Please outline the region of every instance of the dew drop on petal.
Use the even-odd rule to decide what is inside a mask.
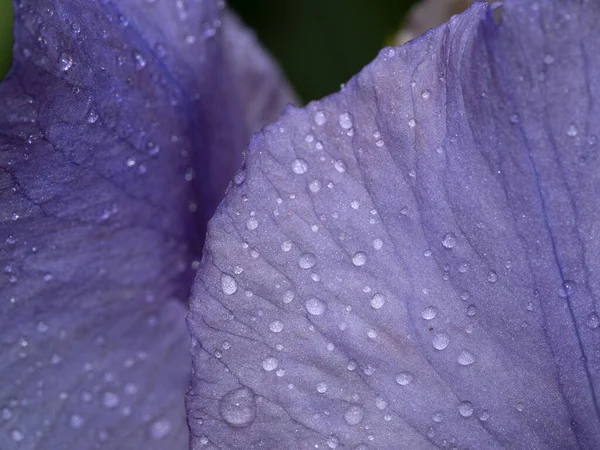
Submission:
[[[474,355],[470,352],[466,350],[462,350],[457,359],[458,364],[462,366],[468,366],[474,363],[475,359]]]
[[[314,254],[310,253],[305,253],[300,256],[298,263],[300,268],[305,269],[309,269],[315,266],[316,262],[316,258]]]
[[[587,326],[592,329],[597,329],[600,325],[600,318],[598,314],[599,313],[593,312],[587,316],[586,323]]]
[[[221,286],[222,290],[226,295],[230,295],[234,294],[237,290],[237,284],[234,278],[231,276],[227,274],[222,274],[221,279]]]
[[[370,302],[371,306],[375,309],[380,309],[384,305],[386,301],[385,297],[381,294],[377,293],[379,294],[376,294],[372,297]]]
[[[302,174],[306,173],[308,169],[308,165],[306,161],[302,159],[295,159],[292,163],[291,167],[293,172],[297,174]]]
[[[321,300],[317,298],[313,297],[305,301],[305,306],[308,313],[312,315],[318,316],[323,314],[326,310],[326,304]]]
[[[352,262],[356,267],[363,266],[366,262],[366,254],[363,252],[356,252],[352,257]]]
[[[449,344],[449,336],[445,333],[440,333],[435,335],[432,341],[433,347],[437,350],[444,350]]]
[[[447,232],[444,236],[442,240],[442,244],[445,248],[450,249],[456,247],[457,243],[457,239],[455,234],[451,232]]]
[[[472,403],[468,401],[464,401],[459,404],[458,410],[461,416],[466,418],[470,417],[473,413],[474,412],[474,408]]]
[[[355,405],[349,408],[344,414],[344,418],[347,424],[352,426],[357,425],[362,422],[364,415],[364,410],[361,406]]]
[[[155,421],[151,424],[150,429],[150,435],[153,440],[159,440],[165,438],[171,432],[172,426],[169,420],[164,418]]]
[[[315,113],[314,118],[315,123],[319,126],[323,126],[326,123],[327,119],[326,115],[323,110],[322,112],[321,110]]]
[[[219,413],[223,420],[229,425],[233,427],[246,427],[252,424],[256,416],[257,408],[255,396],[247,387],[240,387],[225,394],[221,399],[219,403]]]
[[[278,368],[278,361],[276,358],[272,357],[268,357],[262,361],[262,366],[265,371],[272,371]]]
[[[72,56],[64,52],[60,54],[59,59],[59,67],[61,71],[65,72],[69,70],[73,65],[73,60]]]
[[[284,326],[283,322],[279,320],[274,320],[276,321],[272,321],[269,326],[270,331],[275,332],[273,333],[278,333],[282,331]]]
[[[432,306],[427,306],[421,313],[421,317],[426,320],[431,320],[435,318],[438,312],[436,307]]]
[[[351,128],[353,124],[351,115],[347,112],[341,113],[338,120],[339,124],[342,128],[347,130]]]
[[[405,386],[409,384],[413,381],[414,377],[410,372],[400,372],[396,377],[396,381],[399,385],[404,386]]]

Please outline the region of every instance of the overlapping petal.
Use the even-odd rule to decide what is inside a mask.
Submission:
[[[386,49],[339,93],[301,109],[289,109],[281,120],[254,137],[245,165],[211,223],[204,256],[195,284],[189,322],[193,337],[194,373],[187,401],[193,448],[351,448],[594,449],[600,445],[599,264],[598,242],[600,165],[597,152],[599,45],[597,26],[600,8],[594,1],[535,2],[515,0],[506,2],[502,24],[496,24],[489,6],[480,4],[402,48]]]

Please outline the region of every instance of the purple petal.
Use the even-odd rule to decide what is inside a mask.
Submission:
[[[187,295],[202,244],[204,222],[220,199],[226,182],[237,169],[248,131],[244,123],[244,100],[228,87],[237,82],[224,49],[220,10],[215,1],[167,2],[86,2],[53,0],[46,2],[23,1],[15,6],[16,15],[14,67],[0,87],[0,263],[0,319],[2,359],[0,366],[0,449],[112,448],[117,449],[187,448],[188,435],[183,398],[189,382],[189,337],[184,321]],[[264,65],[267,77],[277,70]]]
[[[293,109],[253,139],[246,164],[211,223],[188,320],[192,333],[195,371],[187,402],[194,448],[300,448],[528,448],[596,448],[600,446],[598,322],[598,242],[600,166],[594,133],[598,123],[598,4],[591,2],[525,2],[507,1],[502,25],[495,24],[490,8],[480,4],[400,49],[387,49],[339,93],[300,110]]]

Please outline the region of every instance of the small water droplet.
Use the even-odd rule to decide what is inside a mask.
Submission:
[[[102,399],[103,403],[103,405],[107,408],[111,409],[115,408],[119,405],[120,401],[119,395],[113,392],[105,392]]]
[[[519,115],[515,113],[510,116],[510,122],[515,125],[520,123],[520,117]]]
[[[457,359],[458,364],[462,366],[467,366],[471,365],[475,362],[475,358],[473,354],[466,350],[462,350]]]
[[[326,392],[328,388],[327,384],[323,382],[319,382],[316,387],[317,392],[321,393],[325,393]]]
[[[295,293],[291,290],[287,290],[289,291],[285,291],[282,295],[282,299],[283,303],[287,304],[291,302],[294,298],[295,297]]]
[[[327,307],[325,303],[321,300],[317,298],[313,297],[305,301],[305,307],[308,313],[312,315],[318,316],[324,314]]]
[[[380,250],[383,246],[383,241],[380,239],[375,239],[373,242],[373,246],[375,250]]]
[[[565,280],[562,285],[559,289],[559,296],[563,298],[565,298],[573,295],[575,291],[575,282],[571,280]]]
[[[482,410],[479,414],[479,420],[484,422],[488,420],[490,416],[489,412],[486,410]]]
[[[150,435],[153,440],[159,440],[164,438],[170,433],[172,426],[169,420],[164,418],[155,421],[151,424],[150,429]]]
[[[498,276],[496,272],[493,270],[489,270],[487,278],[488,282],[493,283],[494,283],[498,280]]]
[[[600,318],[597,312],[593,311],[595,312],[592,312],[587,316],[586,323],[587,326],[592,329],[597,329],[600,325]]]
[[[72,56],[66,53],[61,53],[59,57],[59,67],[61,71],[65,72],[69,70],[73,65],[73,60]]]
[[[554,63],[555,61],[555,60],[554,56],[550,54],[546,54],[543,58],[543,62],[547,65],[550,65]]]
[[[86,118],[87,122],[91,124],[95,123],[98,119],[99,116],[98,115],[95,111],[91,110],[92,111],[89,111]]]
[[[83,426],[84,422],[84,418],[77,414],[73,414],[70,419],[70,426],[75,429],[79,429]]]
[[[573,137],[577,136],[578,132],[577,127],[572,123],[567,129],[566,133],[568,137]]]
[[[355,405],[349,408],[344,414],[344,418],[347,424],[352,426],[357,425],[362,422],[364,415],[364,410],[361,406]]]
[[[221,286],[222,290],[226,295],[230,295],[234,294],[237,290],[237,284],[234,278],[231,276],[227,274],[222,274],[221,277]]]
[[[340,114],[338,122],[339,122],[339,124],[342,128],[347,130],[351,128],[353,124],[352,117],[348,112],[343,112],[345,113]]]
[[[352,263],[356,266],[358,267],[363,266],[366,262],[367,258],[365,253],[361,252],[356,252],[352,257]]]
[[[449,336],[445,333],[440,333],[435,335],[432,341],[433,347],[437,350],[444,350],[449,344]]]
[[[426,320],[431,320],[435,318],[438,312],[437,308],[433,306],[427,306],[421,313],[421,317]]]
[[[24,434],[20,429],[14,428],[10,431],[10,435],[14,442],[20,442],[24,440]]]
[[[441,423],[443,420],[443,413],[440,411],[438,411],[433,413],[432,418],[433,422],[437,423]]]
[[[256,230],[258,227],[258,221],[255,217],[251,217],[247,220],[246,224],[246,228],[250,231]]]
[[[256,403],[256,399],[253,393],[247,387],[241,387],[228,392],[221,399],[219,403],[219,412],[224,421],[229,425],[233,427],[246,427],[252,424],[256,416],[257,407]]]
[[[306,173],[308,169],[308,165],[306,161],[303,159],[295,159],[292,163],[291,167],[293,172],[297,174],[302,174]]]
[[[334,167],[339,173],[343,173],[347,171],[344,161],[340,160],[338,160],[334,162]]]
[[[467,315],[471,317],[475,315],[476,315],[477,310],[475,305],[472,304],[468,306],[466,312],[467,310]]]
[[[517,402],[515,406],[515,408],[518,410],[516,411],[522,412],[525,408],[525,404],[524,406],[523,402]]]
[[[283,330],[283,326],[284,326],[283,322],[278,320],[277,320],[270,322],[269,328],[272,332],[277,333],[281,332]]]
[[[276,358],[272,357],[268,357],[262,361],[262,366],[265,371],[272,371],[278,368],[278,361]]]
[[[142,70],[146,65],[146,62],[142,54],[138,52],[134,52],[133,54],[135,62],[136,67],[138,70]]]
[[[450,249],[456,247],[457,243],[457,238],[455,234],[451,232],[447,232],[444,236],[442,240],[442,244],[445,248]]]
[[[396,377],[396,381],[399,385],[404,386],[408,385],[409,384],[413,381],[414,377],[411,372],[400,372]]]
[[[428,89],[424,89],[421,94],[421,97],[426,100],[430,98],[431,93]]]
[[[310,253],[305,253],[300,256],[298,263],[300,268],[305,269],[309,269],[315,266],[316,264],[316,258],[314,254]]]
[[[319,126],[323,126],[327,121],[327,117],[324,111],[320,110],[315,113],[314,118],[315,123]]]
[[[386,300],[386,299],[383,295],[378,293],[379,294],[376,294],[372,297],[370,302],[371,306],[375,309],[380,309],[385,304]]]
[[[466,418],[470,417],[473,413],[474,412],[474,408],[472,403],[468,401],[464,401],[459,404],[458,410],[461,416]]]
[[[408,120],[408,124],[410,128],[414,128],[416,125],[416,120],[413,118],[412,118]]]

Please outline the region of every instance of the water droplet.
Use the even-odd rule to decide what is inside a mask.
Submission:
[[[338,160],[334,162],[334,167],[339,173],[343,173],[346,172],[346,166],[343,160]]]
[[[396,377],[396,381],[399,385],[404,386],[405,386],[409,384],[413,381],[414,377],[410,372],[400,372]]]
[[[281,247],[282,251],[287,252],[291,250],[293,245],[291,241],[287,241],[286,239],[281,245]]]
[[[141,53],[137,52],[134,52],[133,57],[134,55],[135,64],[137,69],[139,70],[143,69],[146,65],[146,62],[144,58]]]
[[[587,316],[586,323],[587,326],[592,329],[597,329],[600,325],[600,318],[597,312],[593,311],[595,312],[592,312]]]
[[[387,407],[388,403],[383,397],[379,396],[378,396],[375,398],[376,406],[379,410],[383,410]]]
[[[456,247],[457,243],[457,239],[455,234],[451,232],[447,232],[444,236],[442,240],[442,244],[445,248],[450,249]]]
[[[59,67],[61,71],[65,72],[69,70],[73,65],[73,61],[72,56],[66,53],[61,53],[59,57]]]
[[[562,285],[559,289],[559,296],[563,298],[565,298],[573,295],[575,290],[575,282],[571,280],[565,280]]]
[[[489,412],[486,410],[482,410],[479,414],[479,420],[484,422],[488,420],[490,416]]]
[[[345,113],[340,114],[338,122],[339,122],[339,124],[342,128],[347,130],[351,128],[353,124],[352,120],[352,116],[347,112],[343,112]]]
[[[566,134],[570,137],[574,137],[577,136],[578,132],[577,128],[576,128],[575,124],[570,124],[570,125],[567,130]]]
[[[413,118],[412,118],[408,120],[408,124],[410,128],[414,128],[416,125],[416,120]]]
[[[358,267],[363,266],[366,262],[367,258],[365,253],[361,252],[356,252],[352,257],[352,263],[356,266]]]
[[[323,314],[326,310],[326,304],[321,300],[317,298],[313,297],[305,301],[305,306],[308,313],[312,315],[318,316]]]
[[[327,439],[327,446],[332,449],[336,449],[337,448],[339,443],[339,439],[337,437],[333,436],[329,436]]]
[[[464,401],[459,404],[458,410],[461,416],[466,418],[470,417],[473,413],[474,409],[472,403],[468,401]]]
[[[375,239],[373,242],[373,248],[376,250],[380,250],[383,246],[383,241],[380,239]]]
[[[463,366],[468,366],[474,363],[475,362],[475,358],[473,354],[470,351],[462,350],[457,359],[458,364],[462,365]]]
[[[424,89],[421,94],[421,97],[426,100],[430,98],[431,93],[428,89]]]
[[[87,122],[91,124],[95,123],[97,121],[99,116],[98,115],[95,111],[89,111],[86,118]]]
[[[466,312],[467,310],[467,315],[471,317],[475,315],[476,315],[476,306],[471,304],[471,305],[468,306]]]
[[[293,172],[297,174],[302,174],[306,173],[308,169],[308,165],[306,161],[302,159],[295,159],[292,163],[291,167]]]
[[[272,332],[277,333],[281,332],[283,329],[284,323],[278,320],[275,320],[270,323],[269,328]]]
[[[376,294],[372,297],[370,302],[371,306],[375,309],[379,309],[385,304],[386,300],[386,299],[383,295],[378,293],[379,294]]]
[[[316,387],[317,391],[317,392],[321,393],[325,393],[326,392],[328,388],[327,384],[323,382],[319,382]]]
[[[498,280],[498,276],[496,272],[493,270],[489,270],[487,278],[488,282],[493,283],[494,283]]]
[[[426,320],[431,320],[435,318],[438,312],[437,308],[433,306],[427,306],[421,313],[421,317]]]
[[[445,333],[440,333],[435,335],[432,341],[433,347],[437,350],[444,350],[449,344],[449,336]]]
[[[319,126],[323,126],[327,121],[327,117],[324,111],[320,110],[315,113],[314,118],[315,123]]]
[[[172,427],[170,421],[166,419],[160,419],[153,422],[150,427],[150,435],[153,440],[157,440],[165,438],[170,432]]]
[[[49,330],[49,326],[43,321],[38,321],[36,325],[36,329],[39,333],[43,334],[45,333]]]
[[[73,414],[70,419],[70,426],[75,429],[79,429],[83,426],[84,422],[84,420],[81,416],[77,414]]]
[[[344,414],[344,418],[347,424],[352,426],[357,425],[362,422],[364,415],[364,410],[361,406],[355,405],[349,408]]]
[[[262,366],[265,371],[272,371],[278,368],[278,361],[276,358],[272,357],[268,357],[262,361]]]
[[[440,411],[436,411],[432,416],[432,420],[437,423],[441,423],[443,420],[443,413]]]
[[[516,125],[520,123],[520,117],[519,115],[515,113],[516,114],[512,114],[509,119],[512,124]]]
[[[555,60],[554,56],[550,54],[546,54],[543,58],[543,62],[547,65],[550,65],[554,63],[555,61]]]
[[[250,231],[256,230],[258,227],[258,221],[255,217],[251,217],[247,220],[246,224],[246,228]]]
[[[226,295],[230,295],[234,294],[237,290],[237,284],[234,278],[231,276],[227,274],[222,274],[221,277],[221,286],[222,290]]]
[[[224,421],[229,425],[233,427],[247,427],[255,420],[257,407],[255,396],[247,387],[241,387],[228,392],[221,399],[219,403],[219,412]]]
[[[24,433],[19,429],[15,428],[10,431],[11,438],[16,442],[20,442],[24,440]]]
[[[517,411],[521,412],[523,411],[525,407],[523,403],[521,402],[517,402],[515,407],[517,410]]]
[[[316,180],[313,180],[309,185],[309,190],[314,193],[318,193],[321,189],[322,186],[320,181]]]
[[[300,268],[305,269],[309,269],[315,266],[316,262],[316,258],[314,254],[310,253],[305,253],[300,256],[298,263]]]
[[[111,409],[115,408],[119,405],[120,401],[119,395],[113,392],[105,392],[102,399],[104,407]]]
[[[294,299],[295,295],[295,293],[291,290],[287,290],[289,291],[285,291],[282,295],[282,299],[283,303],[289,303]]]

